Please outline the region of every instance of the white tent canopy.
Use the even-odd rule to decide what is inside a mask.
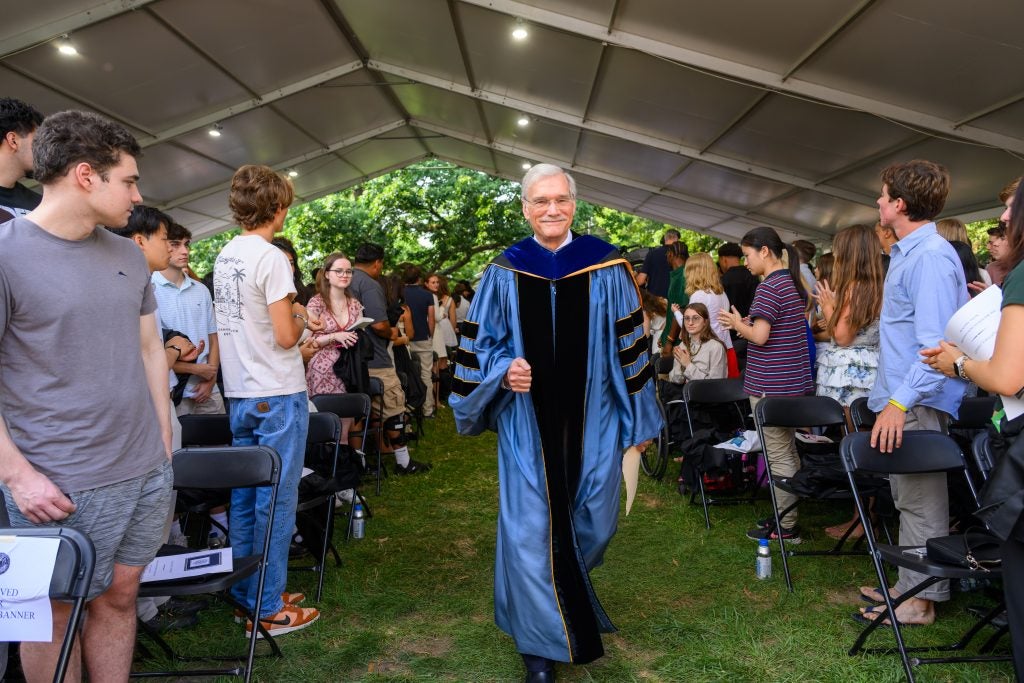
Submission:
[[[243,163],[263,163],[299,174],[293,179],[301,202],[322,196],[431,156],[502,177],[519,179],[524,163],[546,161],[573,169],[582,199],[733,240],[757,224],[821,242],[846,225],[877,220],[878,171],[889,162],[924,157],[947,165],[954,179],[945,214],[971,220],[998,215],[997,191],[1024,170],[1024,72],[1017,69],[1024,46],[1024,4],[1016,0],[783,0],[194,0],[64,0],[21,4],[6,15],[0,39],[0,92],[25,100],[46,113],[68,108],[92,109],[128,125],[144,144],[142,194],[202,237],[232,227],[225,194],[232,172]],[[69,57],[56,49],[66,42],[78,51]],[[517,25],[529,33],[522,41],[511,36]]]

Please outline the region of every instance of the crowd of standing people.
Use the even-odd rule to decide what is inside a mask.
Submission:
[[[1016,351],[1024,339],[1024,214],[1012,211],[1022,192],[1019,178],[1004,187],[1002,223],[988,232],[992,262],[981,270],[961,224],[937,222],[952,182],[942,165],[920,160],[890,165],[880,174],[879,224],[841,229],[825,255],[803,240],[787,245],[771,227],[758,227],[712,254],[692,254],[674,230],[649,254],[637,278],[612,245],[572,231],[576,182],[560,168],[539,163],[522,182],[523,215],[535,234],[504,251],[485,271],[476,296],[468,281],[450,287],[446,277],[407,262],[384,274],[385,248],[371,243],[324,258],[312,284],[304,284],[296,249],[280,236],[295,195],[289,180],[265,165],[244,165],[232,177],[228,204],[241,232],[220,250],[206,286],[189,267],[190,232],[170,216],[144,204],[138,190],[140,146],[128,130],[95,114],[67,111],[45,118],[24,102],[0,98],[0,209],[11,219],[0,223],[0,489],[12,526],[71,525],[88,533],[97,547],[97,568],[74,676],[119,681],[130,671],[137,614],[147,622],[169,608],[135,601],[140,575],[167,537],[163,524],[172,506],[171,454],[180,444],[180,415],[228,413],[234,445],[271,445],[282,458],[281,487],[272,519],[267,489],[233,491],[229,505],[213,514],[236,555],[252,554],[272,529],[259,621],[274,636],[305,629],[321,616],[286,584],[312,396],[369,390],[373,378],[384,440],[399,475],[425,474],[432,466],[410,457],[411,418],[429,419],[450,405],[461,433],[497,430],[501,489],[495,591],[496,619],[515,641],[531,681],[554,680],[554,662],[587,663],[603,654],[600,633],[615,630],[588,580],[616,529],[622,451],[645,448],[663,425],[655,403],[653,353],[665,359],[663,378],[673,384],[740,376],[752,408],[768,396],[832,396],[847,410],[861,396],[876,415],[870,439],[882,452],[893,452],[907,430],[946,430],[968,388],[1016,397],[1024,384],[1024,362]],[[1004,540],[1005,586],[1012,634],[1024,643],[1024,520],[1024,441],[1017,440],[1024,421],[996,414],[995,449],[1002,458],[986,491],[986,522]],[[893,475],[890,486],[900,517],[900,545],[918,545],[950,531],[946,475]],[[992,359],[970,359],[943,338],[946,322],[972,296],[993,285],[1002,287],[1002,318]],[[790,477],[801,468],[792,429],[765,428],[763,449],[774,473]],[[901,604],[895,616],[905,624],[931,624],[950,587],[941,581]],[[802,541],[795,506],[780,519],[759,520],[747,535],[756,540]],[[53,669],[56,647],[38,642],[21,647],[22,664],[33,675]],[[87,340],[100,328],[108,345],[64,345],[60,354],[38,354],[53,338]],[[257,602],[255,577],[232,588],[233,597],[251,610]],[[57,298],[38,287],[53,262],[64,269]],[[901,595],[922,578],[903,569],[892,591]],[[54,602],[54,628],[58,633],[69,617],[69,606]],[[862,526],[856,517],[825,532],[842,537]],[[42,188],[42,197],[18,183],[31,172]],[[777,489],[779,508],[790,508],[795,496]],[[880,603],[876,588],[863,586],[862,597]],[[866,620],[880,616],[870,607],[860,610]]]

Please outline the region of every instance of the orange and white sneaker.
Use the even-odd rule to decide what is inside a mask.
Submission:
[[[293,593],[285,591],[280,595],[285,606],[292,605],[300,605],[306,598],[305,594],[301,592],[297,592]],[[246,614],[241,610],[235,608],[233,616],[235,623],[241,624],[244,621],[248,621]]]
[[[297,592],[293,593],[285,591],[280,595],[285,605],[300,605],[306,598],[305,594],[301,592]]]
[[[260,624],[268,631],[271,636],[275,637],[306,628],[318,620],[320,615],[316,608],[303,608],[295,605],[285,604],[281,611],[273,615],[260,619]],[[246,635],[252,634],[252,621],[246,620]],[[262,638],[263,634],[258,631],[257,638]]]

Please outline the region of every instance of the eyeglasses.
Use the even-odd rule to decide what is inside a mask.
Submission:
[[[685,323],[699,322],[704,320],[703,316],[696,315],[698,316],[684,316],[683,319]]]
[[[336,274],[343,277],[346,276],[350,276],[354,273],[354,269],[348,268],[350,269],[329,269],[327,272]]]
[[[541,210],[546,209],[550,204],[554,203],[557,209],[567,209],[575,202],[574,198],[569,196],[561,196],[563,197],[549,198],[523,199],[523,202],[535,210]]]

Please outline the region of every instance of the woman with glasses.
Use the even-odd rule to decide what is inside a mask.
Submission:
[[[353,273],[351,262],[341,252],[334,252],[327,257],[317,277],[317,293],[310,299],[307,308],[311,316],[318,317],[324,324],[323,330],[313,334],[313,343],[317,350],[309,362],[306,375],[309,396],[346,392],[346,387],[334,370],[334,366],[340,355],[340,349],[352,346],[358,339],[357,334],[349,328],[361,318],[363,305],[348,293]]]
[[[704,304],[690,302],[682,312],[681,316],[686,335],[673,349],[674,363],[669,375],[669,381],[676,384],[683,384],[689,380],[720,379],[727,377],[726,347],[712,329],[711,320],[708,308]]]

